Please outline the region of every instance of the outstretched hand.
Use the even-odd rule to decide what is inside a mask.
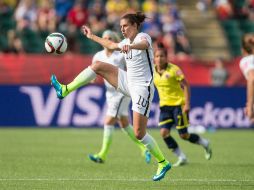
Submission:
[[[92,34],[93,35],[90,28],[88,26],[84,25],[83,25],[81,29],[84,35],[88,37],[86,38],[91,38]]]

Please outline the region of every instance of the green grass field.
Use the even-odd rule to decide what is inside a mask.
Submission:
[[[180,145],[187,155],[189,160],[189,164],[185,166],[171,169],[163,180],[159,182],[153,182],[151,179],[157,168],[155,160],[150,164],[146,164],[141,156],[139,149],[119,130],[115,130],[114,138],[110,152],[105,164],[97,164],[90,161],[86,156],[90,153],[94,153],[100,149],[102,134],[102,129],[77,129],[73,128],[63,129],[57,129],[51,128],[47,129],[15,128],[4,128],[0,130],[0,190],[25,189],[59,189],[63,190],[68,189],[97,190],[147,190],[151,189],[162,190],[244,190],[254,190],[254,130],[220,130],[213,133],[207,133],[203,135],[211,140],[213,149],[213,158],[209,161],[205,160],[203,149],[199,146],[180,140],[175,131],[173,134]],[[175,157],[166,147],[159,135],[159,130],[148,130],[156,139],[168,159],[172,162],[176,161]]]

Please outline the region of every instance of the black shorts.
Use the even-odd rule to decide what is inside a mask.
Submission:
[[[169,129],[169,130],[173,127],[177,127],[175,128],[179,131],[177,132],[181,134],[187,133],[187,128],[189,124],[189,121],[188,114],[182,112],[182,107],[180,106],[164,106],[160,108],[159,127]]]

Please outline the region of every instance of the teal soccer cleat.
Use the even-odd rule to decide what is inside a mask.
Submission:
[[[98,156],[96,155],[89,154],[88,156],[90,160],[95,162],[96,163],[104,163],[104,160]]]
[[[145,160],[148,165],[151,161],[151,155],[149,151],[147,149],[145,152]]]
[[[63,99],[64,97],[62,94],[62,86],[57,80],[56,76],[54,75],[52,75],[51,78],[51,83],[56,91],[57,95],[57,96],[59,99]]]
[[[164,178],[165,174],[171,169],[171,166],[169,162],[168,164],[167,160],[165,164],[160,163],[158,167],[157,173],[156,174],[153,178],[153,181],[158,181]]]

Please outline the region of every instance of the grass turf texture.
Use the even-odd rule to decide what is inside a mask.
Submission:
[[[151,178],[155,174],[157,167],[154,158],[150,165],[146,164],[139,150],[129,138],[119,130],[115,130],[112,146],[105,164],[96,164],[90,161],[86,156],[90,153],[96,153],[101,148],[102,129],[77,129],[73,128],[63,129],[58,129],[50,128],[46,129],[30,128],[4,128],[0,130],[0,190],[25,189],[54,189],[115,190],[145,190],[149,189],[168,190],[202,190],[233,190],[254,189],[254,131],[250,130],[220,130],[213,133],[207,133],[203,135],[211,140],[213,149],[213,158],[209,161],[205,160],[203,150],[200,146],[194,145],[179,139],[175,131],[172,133],[188,157],[190,163],[185,166],[171,169],[163,180],[159,182],[153,182]],[[148,130],[156,138],[166,157],[172,162],[176,161],[175,157],[166,147],[159,135],[159,130]]]

